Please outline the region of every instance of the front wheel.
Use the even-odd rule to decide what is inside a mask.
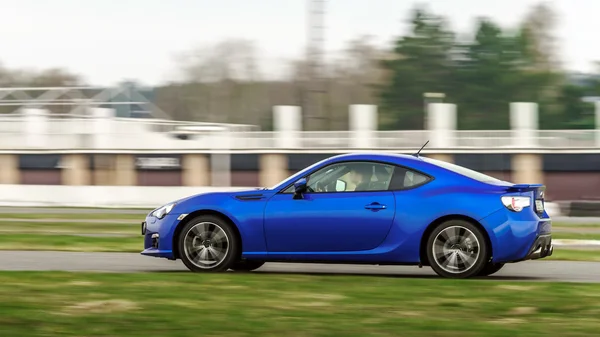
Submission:
[[[177,241],[181,259],[188,269],[195,272],[214,272],[227,271],[239,257],[239,249],[238,238],[233,228],[233,225],[221,218],[213,215],[202,215],[193,219],[185,224],[179,236]]]
[[[443,223],[434,229],[427,241],[427,256],[431,267],[439,276],[450,278],[467,278],[478,275],[485,266],[488,259],[488,246],[485,239],[484,233],[476,226],[469,222],[461,220],[451,220]]]

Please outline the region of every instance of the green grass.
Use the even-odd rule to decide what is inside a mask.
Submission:
[[[139,252],[143,250],[143,239],[141,235],[136,237],[131,236],[125,237],[96,237],[69,235],[35,234],[6,234],[2,233],[0,236],[0,250],[33,250],[37,251],[44,250],[83,252]]]
[[[93,210],[100,211],[113,209],[133,211],[137,211],[141,210],[143,211],[147,209],[146,207],[100,207],[78,206],[37,206],[39,207],[32,206],[28,207],[18,206],[0,206],[0,212],[7,209],[23,209],[40,208],[44,209],[67,210]]]
[[[559,247],[555,247],[554,251],[552,256],[544,259],[541,261],[551,260],[574,261],[583,261],[600,262],[600,249],[566,249]]]
[[[271,337],[288,336],[457,336],[594,336],[600,328],[600,284],[580,284],[505,282],[485,280],[451,280],[356,276],[326,276],[259,274],[205,274],[181,273],[125,274],[44,272],[0,272],[0,335],[13,337],[62,336],[259,336]]]
[[[77,234],[93,233],[100,234],[119,234],[140,235],[141,227],[141,222],[134,222],[125,220],[123,223],[91,223],[84,220],[77,222],[15,222],[0,220],[0,234],[9,233],[32,233]]]
[[[135,214],[113,213],[87,213],[83,214],[71,213],[56,213],[58,214],[50,213],[46,214],[34,213],[0,213],[0,219],[45,219],[43,220],[52,219],[71,219],[84,221],[88,219],[97,220],[132,220],[140,222],[144,220],[146,214]]]
[[[596,223],[562,223],[558,222],[560,223],[552,223],[553,228],[554,227],[565,228],[582,228],[589,229],[600,228],[600,224]]]
[[[552,233],[552,238],[555,239],[563,239],[584,240],[600,240],[600,233],[587,233],[567,232],[556,232]]]

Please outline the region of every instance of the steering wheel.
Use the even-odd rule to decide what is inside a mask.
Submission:
[[[316,187],[317,191],[321,192],[325,192],[327,191],[326,186],[322,183],[324,182],[321,181],[317,182]]]

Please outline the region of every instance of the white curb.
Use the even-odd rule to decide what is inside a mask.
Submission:
[[[580,240],[570,239],[552,239],[552,244],[556,246],[600,246],[600,240]]]

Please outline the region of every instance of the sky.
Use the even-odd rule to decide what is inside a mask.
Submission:
[[[136,80],[149,86],[177,79],[178,56],[197,47],[209,46],[225,39],[238,38],[253,40],[259,48],[262,72],[273,77],[283,74],[289,61],[305,54],[308,28],[308,0],[39,0],[0,0],[0,64],[8,68],[42,69],[60,67],[83,76],[86,81],[95,85],[111,85],[124,80]],[[472,32],[477,17],[488,16],[504,27],[515,26],[538,0],[431,0],[419,1],[397,0],[325,0],[325,50],[329,57],[340,51],[348,41],[362,35],[370,35],[382,46],[389,45],[393,39],[407,30],[407,20],[411,9],[418,3],[427,4],[431,10],[448,18],[454,31],[461,34]],[[554,0],[550,2],[559,14],[556,36],[559,56],[564,68],[574,72],[588,72],[593,70],[593,62],[600,59],[600,20],[596,17],[600,10],[600,0]]]

